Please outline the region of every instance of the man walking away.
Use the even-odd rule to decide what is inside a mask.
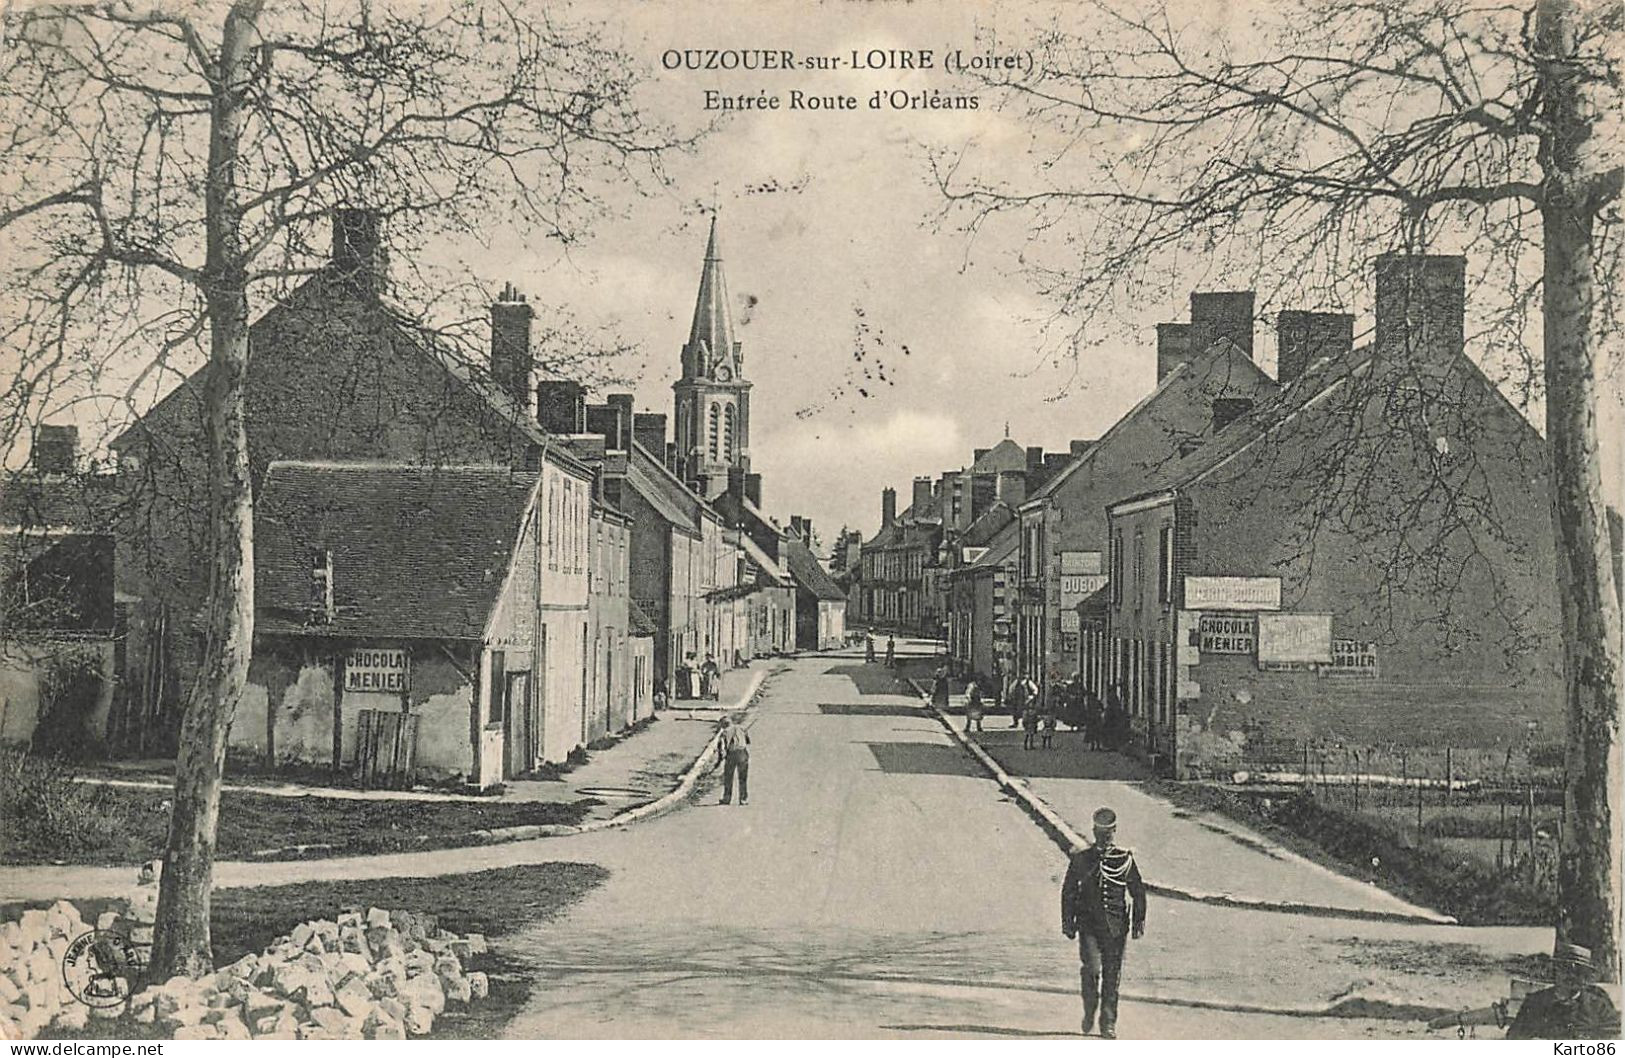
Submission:
[[[1146,914],[1146,890],[1131,851],[1115,845],[1116,815],[1110,808],[1099,808],[1093,815],[1094,845],[1073,853],[1062,889],[1061,900],[1062,931],[1067,938],[1079,940],[1080,979],[1084,1013],[1082,1026],[1085,1036],[1094,1031],[1098,1012],[1101,1037],[1115,1039],[1121,971],[1127,939],[1143,937]]]
[[[730,714],[721,720],[719,750],[722,755],[724,767],[722,805],[731,804],[735,777],[737,776],[739,792],[739,802],[741,806],[748,803],[748,780],[750,735]]]
[[[885,652],[885,667],[890,668],[896,668],[895,643],[895,638],[893,634],[888,634]]]

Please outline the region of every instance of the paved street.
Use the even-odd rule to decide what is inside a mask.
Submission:
[[[548,843],[548,858],[588,859],[612,868],[612,879],[564,920],[517,940],[525,955],[547,969],[531,1002],[509,1029],[514,1036],[726,1036],[1057,1035],[1077,1032],[1076,954],[1058,932],[1057,894],[1065,859],[886,670],[854,658],[808,658],[773,678],[754,719],[751,805],[716,806],[714,789],[700,804],[635,828]],[[1505,988],[1505,976],[1492,969],[1496,952],[1539,948],[1535,933],[1348,921],[1159,901],[1152,908],[1148,937],[1131,947],[1126,974],[1124,1036],[1410,1036],[1425,1032],[1416,1022],[1295,1016],[1257,1011],[1317,1011],[1349,992],[1371,995],[1372,979],[1384,980],[1383,997],[1410,1002]],[[1158,851],[1140,846],[1140,858],[1153,870]]]

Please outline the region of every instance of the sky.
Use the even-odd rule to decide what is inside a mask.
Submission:
[[[894,486],[906,504],[912,478],[960,467],[1007,435],[1022,445],[1064,451],[1072,440],[1097,437],[1154,386],[1155,322],[1186,319],[1189,290],[1237,286],[1208,258],[1185,258],[1169,283],[1138,288],[1088,322],[1055,318],[1055,306],[1025,264],[1090,252],[1031,232],[1019,217],[985,225],[971,238],[944,211],[926,160],[934,152],[1066,186],[1089,168],[1085,158],[1042,169],[1026,124],[984,87],[943,68],[951,53],[1024,59],[1051,18],[1076,31],[1085,8],[1056,2],[981,4],[967,2],[811,3],[776,0],[665,0],[633,6],[607,0],[577,0],[566,17],[602,23],[644,81],[638,103],[651,118],[681,130],[709,129],[692,150],[666,159],[667,185],[602,187],[609,213],[569,247],[520,235],[496,218],[478,240],[429,246],[492,293],[511,281],[547,314],[566,314],[584,329],[614,336],[635,350],[610,368],[628,380],[639,410],[672,412],[672,389],[693,312],[710,215],[718,215],[722,253],[746,377],[753,382],[751,457],[764,479],[764,507],[782,522],[807,516],[827,543],[844,524],[871,535],[879,526],[881,489]],[[668,70],[663,58],[763,51],[840,60],[838,70]],[[1245,0],[1181,6],[1193,35],[1215,34],[1250,17]],[[978,97],[977,109],[870,108],[875,92]],[[707,94],[777,98],[779,110],[707,110]],[[857,109],[794,109],[794,94],[851,97]],[[1357,275],[1346,307],[1355,312],[1357,341],[1372,323]],[[1262,323],[1254,347],[1262,367],[1274,371],[1274,344]],[[852,69],[853,63],[921,66],[928,50],[932,69]],[[1619,478],[1617,444],[1606,477]],[[1082,353],[1067,355],[1081,326]]]
[[[934,223],[943,203],[925,163],[928,148],[1024,149],[1020,126],[993,109],[984,91],[978,111],[869,110],[868,99],[877,89],[972,94],[962,80],[942,70],[665,71],[660,58],[666,50],[787,49],[802,57],[929,49],[939,67],[949,48],[971,48],[978,34],[974,5],[659,4],[627,12],[623,45],[649,81],[645,106],[682,127],[722,118],[693,153],[670,162],[670,192],[624,202],[624,215],[601,223],[566,258],[547,247],[520,247],[505,267],[519,287],[640,345],[630,365],[639,410],[671,411],[671,390],[694,308],[711,206],[718,210],[722,253],[747,378],[753,381],[751,463],[764,476],[764,505],[783,523],[794,513],[810,518],[826,543],[843,524],[871,533],[879,527],[881,488],[890,485],[906,496],[913,477],[968,465],[975,450],[1008,435],[1022,444],[1064,449],[1072,438],[1096,437],[1154,381],[1153,334],[1080,372],[1068,361],[1047,356],[1043,323],[1053,309],[1009,261],[1021,245],[1006,232],[987,233],[977,242]],[[771,92],[789,106],[791,92],[858,97],[857,111],[706,112],[707,89],[726,94]]]

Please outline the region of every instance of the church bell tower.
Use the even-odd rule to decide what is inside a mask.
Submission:
[[[681,377],[674,384],[675,434],[679,474],[709,500],[726,491],[730,467],[749,472],[749,406],[751,383],[743,378],[741,344],[736,341],[720,252],[716,217],[712,217],[691,331],[681,354]]]

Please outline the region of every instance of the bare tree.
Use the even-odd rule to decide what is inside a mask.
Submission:
[[[555,9],[491,0],[391,6],[318,0],[269,7],[260,0],[233,0],[228,7],[194,9],[124,3],[24,8],[7,15],[0,68],[0,127],[11,175],[0,194],[0,259],[7,262],[10,308],[3,338],[19,355],[8,402],[9,439],[30,413],[75,384],[133,393],[177,370],[170,358],[196,341],[206,346],[204,433],[208,449],[209,571],[202,664],[182,714],[172,815],[152,961],[156,973],[202,973],[211,963],[209,912],[215,832],[228,729],[246,683],[254,626],[252,500],[244,412],[251,311],[317,269],[311,236],[338,208],[362,202],[418,238],[516,225],[568,243],[603,206],[594,190],[608,180],[660,180],[659,158],[675,141],[640,117],[628,64],[592,27],[561,22]],[[106,361],[92,363],[86,350],[109,350]]]
[[[1560,884],[1566,931],[1592,944],[1611,975],[1620,972],[1621,617],[1613,579],[1599,453],[1599,397],[1608,394],[1600,334],[1617,320],[1608,294],[1618,258],[1614,235],[1622,179],[1617,134],[1603,127],[1620,114],[1618,49],[1625,8],[1613,0],[1535,0],[1529,5],[1482,5],[1470,0],[1302,0],[1271,12],[1228,40],[1221,24],[1198,24],[1190,6],[1097,2],[1059,18],[1042,33],[1032,72],[997,82],[1001,100],[1033,129],[1038,164],[1025,183],[983,174],[976,154],[937,155],[931,164],[950,213],[972,232],[1008,213],[1033,233],[1022,260],[1068,318],[1083,321],[1072,340],[1085,345],[1121,294],[1154,295],[1168,277],[1210,267],[1217,276],[1249,275],[1286,305],[1303,296],[1336,297],[1371,255],[1386,250],[1466,253],[1474,264],[1485,313],[1475,343],[1508,386],[1544,407],[1564,653],[1567,734],[1565,868]],[[1538,321],[1540,354],[1519,357]]]

